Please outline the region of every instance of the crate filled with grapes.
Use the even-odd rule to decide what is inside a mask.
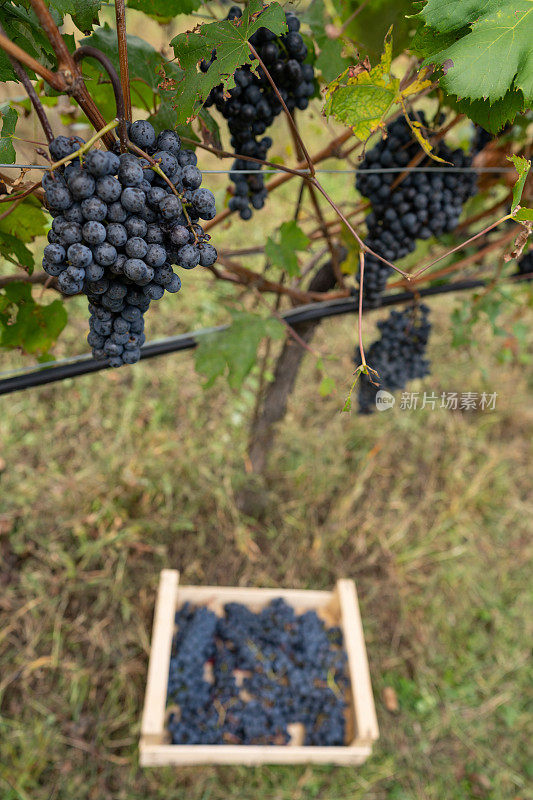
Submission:
[[[179,585],[179,572],[163,569],[159,585],[141,731],[140,760],[142,766],[213,764],[256,764],[325,763],[355,765],[362,763],[371,753],[378,729],[355,584],[350,580],[338,580],[333,591],[327,591]]]

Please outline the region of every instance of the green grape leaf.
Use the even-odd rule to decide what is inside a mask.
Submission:
[[[276,339],[282,339],[286,332],[283,324],[274,318],[265,318],[248,312],[231,310],[232,322],[226,331],[210,334],[202,338],[195,352],[195,365],[197,372],[207,379],[204,388],[211,387],[218,377],[226,374],[231,389],[239,389],[257,361],[257,350],[262,339],[267,336]]]
[[[522,92],[510,89],[504,96],[493,103],[479,99],[470,101],[465,99],[459,100],[448,94],[446,103],[461,113],[465,114],[474,122],[493,134],[497,133],[504,127],[507,122],[512,122],[518,114],[525,111],[524,96]]]
[[[16,281],[3,288],[0,292],[0,346],[8,349],[19,348],[26,353],[45,355],[57,339],[67,322],[67,313],[62,300],[55,300],[47,305],[41,305],[33,300],[31,285],[23,282]]]
[[[3,231],[0,231],[0,256],[2,256],[7,260],[13,262],[13,259],[19,265],[26,268],[31,275],[35,263],[32,252],[21,242],[19,238]]]
[[[85,33],[87,33],[92,30],[93,26],[99,24],[98,16],[102,4],[102,0],[54,0],[54,8],[63,16],[70,14],[74,23],[78,29]]]
[[[274,240],[272,237],[268,237],[265,247],[265,255],[271,260],[272,264],[281,268],[291,277],[299,275],[300,271],[298,260],[296,255],[296,251],[305,251],[309,245],[310,240],[303,232],[295,221],[289,221],[282,224],[279,230],[279,241]]]
[[[533,5],[531,0],[430,0],[419,14],[425,23],[439,33],[456,32],[456,41],[443,49],[436,49],[426,57],[426,63],[433,63],[444,69],[440,84],[445,91],[463,98],[488,100],[490,104],[505,96],[510,89],[522,90],[527,103],[533,98],[533,57],[531,49],[531,42],[533,31]]]
[[[18,112],[8,104],[3,104],[0,108],[0,115],[2,119],[2,128],[0,136],[0,162],[13,164],[16,159],[16,154],[12,139],[18,119]]]
[[[33,241],[36,237],[45,235],[49,226],[49,217],[44,211],[39,202],[35,198],[29,197],[20,203],[6,216],[0,220],[0,232],[15,236],[22,242],[28,242]],[[2,203],[2,213],[6,212],[13,206],[14,202]]]
[[[328,116],[333,116],[340,122],[350,126],[357,137],[365,141],[380,125],[388,111],[397,98],[399,89],[399,80],[391,75],[392,40],[389,34],[385,40],[384,50],[379,64],[370,69],[368,63],[361,64],[356,67],[350,67],[327,87],[324,113]]]
[[[525,183],[532,163],[522,156],[512,155],[507,158],[512,162],[518,174],[518,178],[513,187],[513,195],[512,210],[514,210],[520,203]]]
[[[31,9],[5,2],[0,5],[0,23],[4,29],[8,38],[14,41],[28,54],[47,66],[53,66],[55,61],[53,51],[36,17]],[[8,58],[3,49],[0,53],[0,81],[19,81],[18,77],[14,71]],[[35,77],[31,70],[30,76]]]
[[[219,21],[198,26],[194,30],[179,34],[171,41],[177,61],[182,73],[174,85],[178,122],[189,122],[198,112],[199,108],[205,101],[211,89],[221,83],[226,91],[235,86],[234,73],[242,65],[250,63],[249,56],[248,39],[262,26],[279,35],[286,30],[285,14],[279,3],[272,3],[263,10],[262,0],[250,0],[240,19]],[[198,65],[203,58],[209,62],[213,48],[217,50],[217,57],[206,74],[201,72]]]
[[[202,0],[128,0],[127,4],[129,8],[135,9],[140,11],[155,19],[161,23],[167,23],[173,20],[177,16],[181,14],[189,14],[202,6]]]
[[[324,79],[328,83],[338,77],[346,68],[350,63],[349,59],[342,56],[343,42],[338,39],[327,39],[321,48],[320,53],[315,63],[316,68],[320,70]]]

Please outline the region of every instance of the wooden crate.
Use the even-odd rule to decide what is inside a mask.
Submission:
[[[152,643],[141,729],[140,752],[140,766],[220,764],[251,765],[267,764],[326,763],[345,765],[360,765],[371,753],[373,743],[379,735],[360,614],[355,585],[352,580],[338,580],[333,592],[319,591],[206,586],[179,586],[179,572],[172,570],[162,570],[154,616]],[[173,745],[165,727],[167,687],[175,611],[186,601],[196,604],[224,604],[228,602],[239,602],[256,611],[280,596],[299,613],[313,609],[332,623],[342,627],[351,687],[350,708],[348,729],[353,730],[349,745],[328,747],[288,745]]]

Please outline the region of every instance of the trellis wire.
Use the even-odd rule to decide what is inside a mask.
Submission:
[[[31,367],[0,373],[0,395],[7,394],[111,368],[106,362],[97,361],[90,356],[79,355],[71,358],[45,364],[37,368]],[[358,297],[356,293],[350,297],[337,300],[313,303],[290,310],[282,315],[285,322],[292,326],[304,322],[358,312]],[[141,348],[141,360],[195,348],[203,338],[213,333],[220,333],[228,329],[228,324],[191,332],[147,343]],[[459,281],[449,284],[421,288],[414,292],[407,291],[387,295],[383,297],[379,306],[363,308],[365,312],[412,301],[422,297],[426,297],[458,291],[469,290],[486,286],[490,282],[480,279]]]
[[[424,172],[437,172],[441,173],[444,171],[456,173],[506,173],[517,172],[513,167],[481,167],[477,168],[473,167],[391,167],[387,168],[363,168],[341,169],[315,169],[316,173],[328,174],[385,173]],[[236,170],[230,168],[219,170],[202,170],[202,174],[254,174],[259,171],[251,169],[243,170]],[[0,169],[12,168],[49,170],[49,165],[27,164],[0,164]],[[260,172],[277,174],[287,172],[283,169],[265,168]],[[310,169],[293,170],[298,174],[305,175],[310,173]]]

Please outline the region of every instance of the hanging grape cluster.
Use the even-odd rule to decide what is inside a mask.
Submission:
[[[149,121],[137,121],[128,128],[130,141],[145,152],[152,160],[129,153],[118,154],[93,148],[68,163],[46,173],[42,181],[47,205],[54,219],[44,252],[43,269],[57,280],[59,288],[66,296],[84,292],[88,296],[90,313],[88,342],[96,359],[107,360],[112,367],[138,362],[144,340],[144,315],[153,300],[161,299],[165,290],[174,294],[182,287],[180,278],[172,269],[173,264],[189,270],[199,265],[210,268],[215,262],[218,254],[197,220],[211,220],[216,214],[214,196],[207,188],[201,188],[202,177],[194,152],[182,148],[179,136],[174,131],[164,130],[157,136]],[[84,143],[79,137],[59,136],[48,145],[52,159],[57,161],[78,151]],[[155,162],[168,181],[152,168]]]
[[[400,312],[393,310],[387,319],[377,323],[382,337],[371,345],[366,355],[367,363],[378,373],[378,377],[361,374],[358,397],[360,413],[368,414],[373,412],[376,407],[375,403],[378,390],[386,390],[392,392],[404,388],[409,381],[427,376],[430,371],[430,363],[425,357],[431,326],[429,319],[429,308],[423,304]],[[359,363],[359,351],[356,350],[355,362]]]
[[[206,107],[215,106],[228,122],[232,146],[236,154],[265,160],[269,149],[272,145],[272,138],[263,135],[283,108],[261,66],[253,73],[250,65],[246,65],[235,71],[235,86],[225,95],[222,84],[212,89],[205,103]],[[286,11],[287,33],[279,37],[265,28],[258,29],[249,40],[266,66],[290,112],[306,109],[315,90],[313,65],[305,62],[308,50],[299,32],[300,22],[295,14]],[[243,221],[252,217],[252,209],[262,209],[267,195],[260,164],[239,157],[233,163],[230,177],[235,185],[234,195],[229,202],[230,210],[238,211]],[[237,7],[231,7],[227,19],[232,20],[242,17],[242,11]],[[201,68],[206,72],[217,56],[214,51],[210,63],[203,62]],[[241,170],[248,170],[251,174],[242,174]]]
[[[368,234],[365,242],[374,252],[393,263],[415,250],[417,239],[426,239],[452,231],[456,227],[464,204],[476,191],[476,175],[472,172],[446,172],[450,164],[457,169],[470,168],[473,159],[460,149],[452,150],[442,141],[434,148],[435,154],[449,163],[445,164],[426,157],[418,166],[432,171],[413,171],[394,189],[390,188],[398,176],[399,172],[357,172],[356,189],[371,201],[372,209],[366,220]],[[361,169],[405,168],[420,149],[405,118],[400,118],[387,126],[387,136],[368,152],[361,163]],[[371,254],[367,254],[365,261],[364,284],[364,298],[369,304],[378,305],[391,271],[388,266]],[[425,114],[419,113],[420,121],[426,126]]]

